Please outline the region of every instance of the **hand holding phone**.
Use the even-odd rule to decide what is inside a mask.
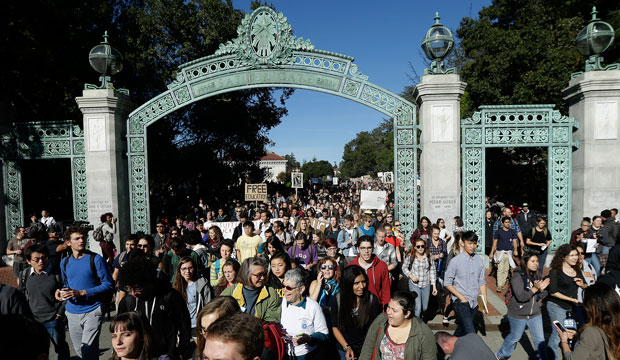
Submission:
[[[563,326],[560,321],[555,320],[554,322],[553,320],[553,324],[559,332],[566,332],[566,330]]]

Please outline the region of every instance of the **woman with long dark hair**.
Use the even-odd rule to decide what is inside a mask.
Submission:
[[[583,288],[587,286],[578,265],[578,251],[574,245],[564,244],[557,249],[551,263],[551,270],[549,274],[550,283],[548,289],[549,297],[547,303],[547,308],[551,322],[556,321],[562,322],[565,319],[568,312],[574,313],[575,307],[579,303],[578,298],[579,287]],[[557,359],[559,338],[557,332],[553,331],[548,341],[548,349],[551,353],[550,358]]]
[[[548,229],[546,219],[538,215],[536,222],[537,226],[533,228],[529,234],[524,234],[525,240],[525,244],[530,252],[538,255],[539,265],[539,273],[542,274],[546,260],[549,246],[552,240],[551,233]]]
[[[589,317],[589,321],[581,330],[577,344],[573,352],[568,345],[568,338],[575,338],[578,334],[572,330],[568,330],[565,333],[555,329],[561,340],[561,346],[564,359],[568,360],[577,359],[620,359],[620,298],[614,289],[603,283],[597,283],[587,288],[584,292],[584,307]]]
[[[172,285],[174,289],[180,292],[187,305],[190,316],[192,329],[196,327],[196,316],[198,311],[207,303],[211,300],[211,288],[207,279],[198,275],[198,270],[196,262],[190,257],[183,257],[179,262],[174,280]]]
[[[126,312],[119,315],[110,323],[109,330],[111,334],[113,353],[110,360],[149,359],[154,359],[153,354],[151,330],[149,324],[140,317],[136,312]],[[169,355],[162,355],[157,358],[159,360],[170,360]]]
[[[510,282],[512,294],[509,300],[507,315],[510,326],[510,332],[504,341],[502,346],[496,355],[500,359],[505,359],[510,358],[516,346],[516,344],[521,338],[527,326],[534,341],[537,352],[540,359],[546,359],[546,344],[544,340],[544,335],[541,308],[542,308],[541,301],[548,295],[547,288],[550,282],[549,278],[543,280],[539,270],[538,255],[526,251],[520,263],[520,267],[515,271]]]
[[[270,268],[266,284],[269,287],[275,289],[278,295],[282,298],[283,296],[283,284],[285,273],[292,268],[291,262],[290,258],[286,252],[280,251],[272,255],[270,261]]]
[[[341,359],[351,360],[360,356],[366,334],[370,325],[380,312],[380,306],[377,297],[368,290],[368,277],[364,269],[356,265],[352,265],[345,268],[340,281],[340,291],[336,296],[336,301],[333,301],[331,307],[331,318],[333,334],[340,346],[339,353]]]
[[[431,233],[431,224],[432,224],[429,218],[425,216],[424,215],[421,219],[417,229],[413,232],[412,236],[410,237],[408,246],[410,246],[415,240],[416,239],[420,238],[426,241],[430,239]]]

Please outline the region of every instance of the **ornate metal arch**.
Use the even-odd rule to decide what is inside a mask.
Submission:
[[[417,169],[418,129],[415,105],[401,97],[368,81],[368,77],[360,72],[352,57],[317,49],[307,40],[293,36],[291,28],[283,14],[262,6],[246,16],[238,28],[238,37],[220,46],[215,54],[181,65],[174,81],[168,85],[168,90],[148,101],[130,114],[127,123],[131,196],[131,231],[150,231],[146,128],[165,115],[192,103],[208,97],[237,90],[261,87],[287,87],[313,90],[340,96],[368,106],[394,119],[396,205],[396,217],[402,222],[404,233],[411,234],[417,217],[417,190],[415,186]]]
[[[27,159],[46,159],[65,158],[71,160],[73,204],[73,215],[76,220],[88,221],[88,214],[83,133],[82,129],[71,120],[63,121],[16,123],[11,133],[3,135],[2,142],[11,152],[2,160],[7,239],[11,237],[16,227],[24,225],[22,194],[21,161]]]
[[[572,151],[578,147],[578,143],[572,141],[572,133],[577,130],[578,124],[574,118],[561,115],[559,111],[553,109],[554,105],[521,105],[483,106],[470,118],[461,120],[462,142],[462,177],[463,181],[462,192],[464,208],[463,217],[466,229],[473,230],[478,234],[484,234],[485,190],[485,149],[491,147],[548,147],[548,226],[552,234],[551,250],[570,240],[571,199],[571,187]],[[478,252],[484,252],[484,246],[478,246]]]

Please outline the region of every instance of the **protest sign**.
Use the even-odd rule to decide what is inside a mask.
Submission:
[[[385,203],[387,196],[386,191],[374,191],[362,190],[361,193],[360,209],[368,209],[385,210]]]
[[[231,222],[205,222],[204,227],[208,230],[211,226],[215,226],[219,227],[222,233],[224,239],[232,239],[235,228],[241,223],[238,221],[233,221]],[[256,229],[258,229],[260,224],[260,220],[254,220],[253,222]],[[279,220],[282,221],[282,218],[274,218],[269,220],[272,223]]]
[[[262,201],[266,202],[268,199],[267,184],[245,184],[245,201]]]
[[[393,172],[384,172],[383,175],[383,182],[387,184],[390,184],[394,182]]]
[[[303,173],[301,172],[292,172],[291,175],[291,187],[296,189],[301,188],[303,188]]]

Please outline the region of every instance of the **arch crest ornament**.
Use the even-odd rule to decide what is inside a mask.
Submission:
[[[372,108],[394,119],[394,132],[401,135],[395,138],[395,199],[396,215],[403,225],[403,232],[410,235],[417,220],[417,189],[414,185],[417,174],[418,125],[416,119],[416,108],[414,104],[395,94],[368,81],[368,76],[360,72],[352,57],[332,52],[316,49],[310,40],[294,36],[286,17],[268,7],[260,7],[251,14],[246,15],[237,29],[238,37],[221,45],[214,54],[180,65],[174,80],[167,86],[168,90],[154,97],[129,114],[127,125],[130,190],[132,232],[150,231],[146,127],[172,112],[202,99],[237,90],[265,87],[282,87],[314,90],[346,98]]]

